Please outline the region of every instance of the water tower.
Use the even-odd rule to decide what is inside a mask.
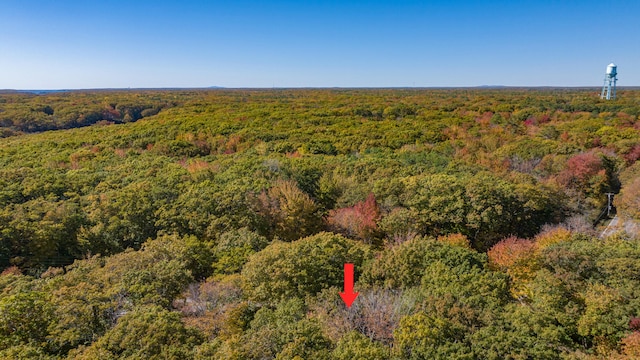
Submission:
[[[614,63],[610,63],[607,67],[604,81],[604,85],[602,90],[601,97],[602,99],[606,99],[608,100],[617,98],[616,97],[617,67]]]

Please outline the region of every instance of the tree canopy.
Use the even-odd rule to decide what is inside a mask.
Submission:
[[[640,144],[640,90],[622,89],[615,101],[602,101],[592,89],[249,89],[241,90],[76,91],[42,94],[0,93],[0,358],[26,359],[633,359],[640,353],[640,251],[638,203]],[[350,308],[341,301],[344,263],[354,263],[356,300]],[[607,220],[607,193],[612,194],[620,226],[600,237]]]

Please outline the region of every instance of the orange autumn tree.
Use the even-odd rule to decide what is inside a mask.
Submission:
[[[526,285],[533,278],[538,266],[536,259],[536,243],[530,240],[512,236],[502,240],[491,248],[488,252],[489,263],[492,268],[506,272],[511,278],[513,282],[511,289],[512,294],[517,298],[527,297],[527,292]]]
[[[625,360],[629,360],[636,359],[640,358],[640,331],[634,331],[621,340],[622,356],[616,359]]]
[[[472,249],[471,244],[469,240],[465,235],[458,233],[449,234],[437,237],[437,241],[451,245],[461,247],[467,249]]]
[[[535,276],[536,271],[540,269],[539,259],[543,250],[553,245],[571,240],[571,232],[563,227],[555,227],[542,232],[536,236],[534,240],[524,239],[513,236],[504,239],[492,247],[488,252],[489,265],[494,269],[505,272],[512,278],[511,294],[517,298],[529,297],[528,288],[528,284]]]
[[[536,249],[537,253],[538,253],[544,249],[554,245],[560,243],[571,240],[571,231],[561,226],[557,226],[541,232],[535,238]]]

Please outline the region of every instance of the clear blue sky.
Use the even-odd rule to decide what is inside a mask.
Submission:
[[[0,88],[27,89],[57,89],[123,87],[355,87],[504,85],[517,86],[601,86],[607,64],[612,61],[619,65],[619,86],[640,86],[640,1],[568,0],[496,1],[430,0],[362,1],[261,1],[239,0],[218,1],[112,0],[0,0]]]

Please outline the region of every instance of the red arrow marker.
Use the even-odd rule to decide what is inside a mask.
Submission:
[[[348,263],[344,263],[344,292],[341,292],[340,295],[345,303],[347,307],[351,307],[352,304],[359,294],[358,292],[353,292],[354,282],[354,264]]]

